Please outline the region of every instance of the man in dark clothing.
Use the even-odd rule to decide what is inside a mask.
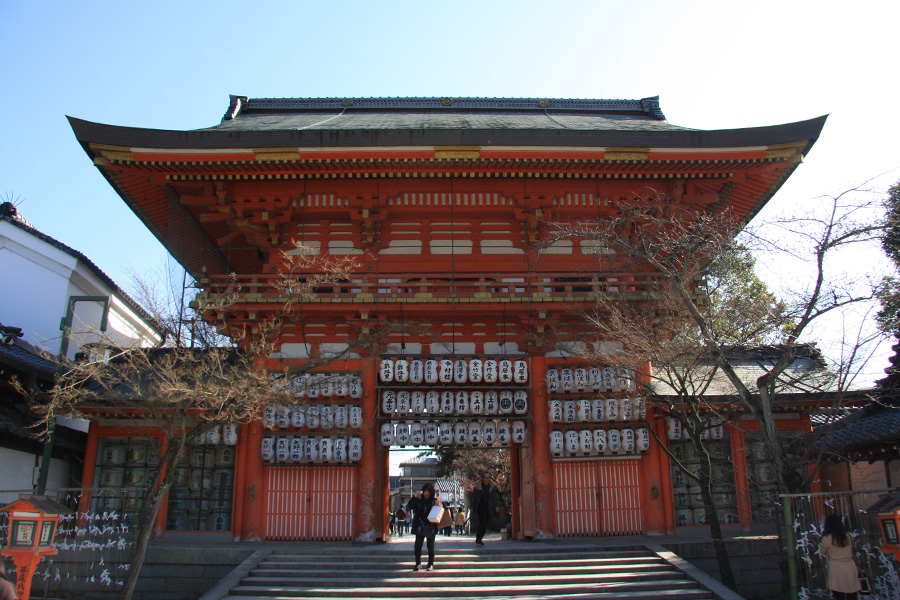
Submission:
[[[473,486],[472,495],[472,507],[477,517],[476,544],[481,545],[485,545],[482,540],[487,528],[489,519],[491,515],[500,510],[499,495],[496,487],[491,481],[489,472],[483,472],[480,485]]]
[[[402,537],[404,530],[404,525],[407,514],[403,507],[401,506],[395,511],[395,516],[398,532],[398,536]]]

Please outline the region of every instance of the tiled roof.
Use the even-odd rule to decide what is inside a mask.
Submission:
[[[44,357],[28,343],[17,339],[13,344],[0,344],[0,365],[6,365],[17,370],[32,374],[45,379],[54,379],[56,370],[56,363]]]
[[[825,454],[834,458],[854,460],[887,460],[900,456],[898,449],[900,445],[900,408],[873,403],[861,409],[853,411],[847,416],[835,422],[830,430],[824,425],[805,437],[816,451],[820,450]]]
[[[125,292],[106,274],[95,264],[83,254],[50,236],[36,229],[33,225],[20,215],[15,205],[9,202],[0,203],[0,220],[7,222],[75,258],[84,264],[111,289],[115,291],[126,304],[160,335],[164,334],[163,328],[135,301]]]

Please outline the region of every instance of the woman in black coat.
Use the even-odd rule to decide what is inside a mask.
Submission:
[[[423,542],[427,539],[428,547],[428,562],[426,566],[426,571],[432,571],[435,554],[435,538],[437,531],[437,524],[428,521],[428,516],[433,506],[440,505],[440,499],[436,494],[433,484],[428,483],[423,486],[421,493],[409,501],[406,509],[413,512],[412,530],[415,535],[415,565],[412,571],[419,571],[421,564],[421,558]]]

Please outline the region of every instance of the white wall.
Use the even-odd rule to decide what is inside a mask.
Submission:
[[[33,482],[37,482],[36,456],[25,452],[0,447],[0,464],[4,465],[0,471],[0,505],[6,505],[18,499],[19,492],[8,492],[4,490],[27,490]],[[47,490],[69,486],[69,468],[65,461],[52,458],[50,466]]]

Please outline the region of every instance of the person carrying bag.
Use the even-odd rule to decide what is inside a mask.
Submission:
[[[428,562],[426,566],[426,571],[432,571],[435,557],[435,538],[443,509],[440,498],[436,496],[434,485],[427,482],[423,487],[421,493],[410,500],[406,509],[414,514],[412,530],[415,536],[414,552],[415,556],[415,565],[412,571],[419,571],[421,567],[422,544],[427,540],[428,548]],[[440,511],[434,510],[437,522],[432,522],[429,518],[434,509],[440,509]]]

